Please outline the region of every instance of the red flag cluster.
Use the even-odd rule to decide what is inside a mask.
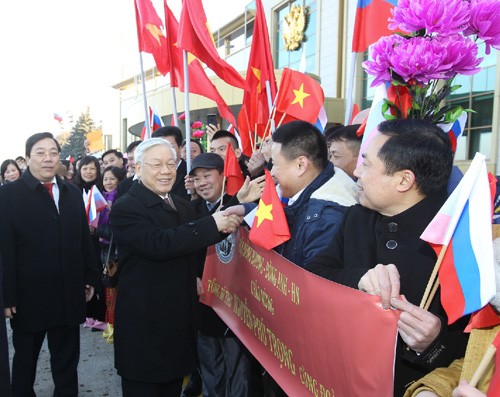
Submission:
[[[171,87],[178,87],[181,91],[185,90],[184,84],[183,49],[202,56],[201,60],[209,66],[216,67],[214,71],[223,75],[223,80],[240,88],[244,86],[244,79],[228,64],[219,58],[207,27],[203,33],[197,23],[197,30],[189,29],[188,22],[192,19],[185,19],[184,26],[180,26],[164,0],[165,20],[165,27],[150,0],[136,0],[135,5],[139,46],[139,50],[152,54],[158,69],[163,75],[170,73]],[[192,55],[188,53],[189,92],[204,96],[216,102],[221,116],[231,123],[236,124],[234,116],[222,97],[212,82],[207,76],[199,60]],[[188,1],[183,9],[183,15],[190,12],[196,15],[205,15],[200,1]],[[186,39],[191,34],[196,35],[188,41],[190,49],[181,46],[180,39]],[[204,47],[208,39],[213,51]],[[209,56],[217,56],[218,62],[210,61]],[[205,52],[198,51],[199,48],[205,48]],[[184,13],[184,9],[189,5],[189,9]],[[238,74],[239,78],[234,78],[234,74]]]

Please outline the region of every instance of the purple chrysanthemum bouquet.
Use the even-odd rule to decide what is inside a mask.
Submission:
[[[500,50],[500,0],[399,0],[398,5],[392,12],[393,16],[389,28],[409,32],[405,34],[399,33],[384,37],[370,47],[371,60],[363,62],[363,66],[367,73],[375,77],[371,86],[389,82],[390,97],[386,104],[384,111],[390,108],[392,115],[387,118],[404,118],[408,117],[428,119],[435,123],[452,122],[460,115],[463,109],[459,106],[443,105],[443,100],[460,86],[452,84],[454,77],[458,74],[470,75],[478,72],[482,58],[478,58],[478,48],[475,40],[484,40],[487,55],[492,47]]]

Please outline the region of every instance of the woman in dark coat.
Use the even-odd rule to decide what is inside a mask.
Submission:
[[[93,156],[85,156],[79,161],[78,169],[74,183],[78,186],[82,193],[88,194],[92,186],[96,186],[101,193],[103,190],[102,181],[99,160]],[[96,287],[95,293],[91,301],[87,302],[87,311],[86,320],[83,326],[98,331],[104,331],[107,325],[105,321],[106,306],[105,301],[105,294],[103,285],[100,282]],[[95,232],[95,228],[89,225],[96,258],[101,258],[99,239]]]
[[[183,377],[196,369],[196,335],[193,321],[196,295],[196,272],[202,258],[200,254],[204,248],[221,240],[223,236],[220,232],[233,232],[239,226],[240,218],[219,213],[197,220],[188,202],[169,194],[176,177],[176,155],[169,143],[161,138],[152,138],[140,144],[136,150],[136,170],[140,183],[133,184],[129,192],[116,201],[111,210],[110,218],[112,230],[119,249],[119,279],[115,315],[115,365],[122,378],[123,397],[180,396]]]

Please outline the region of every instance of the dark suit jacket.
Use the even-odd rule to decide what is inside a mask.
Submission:
[[[190,196],[185,188],[185,177],[187,174],[187,164],[182,158],[177,170],[176,179],[172,188],[171,193],[184,199],[188,201],[190,200]]]
[[[176,196],[172,196],[177,212],[165,203],[162,198],[139,183],[134,183],[129,192],[115,202],[110,213],[111,227],[119,249],[120,272],[115,313],[115,332],[114,336],[115,364],[119,374],[126,379],[143,382],[162,383],[178,379],[196,369],[196,338],[194,319],[196,307],[196,273],[201,259],[200,254],[204,248],[221,240],[222,236],[218,231],[213,217],[205,217],[197,220],[190,204]]]
[[[234,335],[211,307],[203,303],[199,302],[199,306],[197,322],[198,329],[205,335],[213,337],[234,336]],[[209,212],[204,199],[199,198],[190,202],[190,203],[196,213],[198,219],[213,213],[217,210],[217,205]],[[226,207],[239,204],[239,202],[236,196],[232,197],[226,194],[222,200]],[[206,255],[206,248],[202,255],[203,259],[198,271],[198,277],[202,278],[204,266],[204,262]]]
[[[10,371],[9,366],[9,355],[7,333],[6,326],[6,322],[4,318],[0,322],[0,396],[11,397]],[[2,284],[2,272],[1,259],[0,261],[0,307],[3,307]]]
[[[123,179],[124,180],[120,181],[117,187],[117,194],[116,198],[118,198],[125,194],[129,190],[132,185],[134,181],[134,176]]]
[[[76,186],[57,178],[60,195],[58,212],[55,203],[41,183],[27,170],[19,180],[0,187],[0,250],[3,262],[3,294],[5,307],[17,307],[17,313],[11,321],[13,329],[25,332],[36,332],[58,326],[74,326],[82,323],[85,318],[85,284],[97,285],[100,268],[91,243],[88,224],[81,193]]]

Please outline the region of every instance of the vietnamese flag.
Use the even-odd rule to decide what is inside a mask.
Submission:
[[[365,52],[370,44],[377,42],[380,37],[392,34],[394,31],[389,29],[389,23],[388,19],[392,16],[391,11],[397,4],[397,0],[358,0],[355,19],[352,46],[352,52]]]
[[[276,109],[282,112],[290,115],[298,119],[306,121],[315,124],[318,118],[319,113],[324,103],[324,92],[320,85],[312,78],[303,73],[294,71],[286,67],[283,72],[276,101]]]
[[[256,125],[261,125],[262,128],[258,128],[257,134],[262,137],[265,127],[270,117],[268,97],[273,103],[277,90],[276,81],[268,31],[264,9],[261,0],[256,0],[256,13],[250,53],[246,79],[248,90],[244,92],[243,103],[246,107],[249,120],[250,130],[254,130]]]
[[[265,187],[257,209],[253,223],[249,235],[249,239],[255,244],[267,250],[269,250],[289,240],[291,236],[282,204],[276,191],[273,179],[269,171],[265,169]]]
[[[244,183],[244,177],[239,164],[236,156],[229,142],[227,144],[225,163],[224,161],[224,175],[226,179],[226,193],[232,196],[236,195]]]
[[[152,54],[158,69],[165,76],[170,70],[170,63],[166,38],[163,29],[163,24],[150,0],[135,0],[135,8],[139,50],[145,52]]]
[[[243,153],[249,157],[251,156],[253,150],[252,145],[252,141],[250,135],[251,130],[250,125],[249,119],[245,104],[243,103],[239,113],[238,114],[238,130],[241,142],[241,149]]]
[[[178,35],[179,47],[191,53],[197,57],[211,69],[223,80],[227,83],[233,86],[244,89],[246,87],[246,83],[242,76],[230,65],[219,56],[211,33],[201,0],[184,0],[180,18]]]
[[[203,96],[216,102],[220,115],[231,124],[236,124],[235,118],[232,112],[215,86],[206,74],[199,60],[191,54],[188,54],[189,93]],[[178,87],[182,93],[185,91],[184,84],[184,78],[183,55],[182,49],[178,45],[178,36],[179,24],[175,17],[167,5],[166,1],[164,1],[167,36],[167,41],[172,67],[171,66],[170,77],[171,87]]]

